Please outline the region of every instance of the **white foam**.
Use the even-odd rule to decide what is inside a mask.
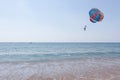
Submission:
[[[81,76],[82,77],[87,73],[92,73],[96,71],[98,71],[104,69],[110,69],[115,67],[116,66],[120,67],[120,59],[118,60],[119,59],[114,60],[110,61],[112,60],[98,60],[92,59],[94,60],[87,59],[85,60],[73,60],[61,61],[45,62],[25,62],[21,63],[23,62],[17,63],[0,63],[0,80],[25,80],[29,78],[30,76],[34,75],[47,76],[45,75],[54,76],[60,75],[63,76],[65,74],[71,74],[75,76],[77,78]],[[98,76],[101,76],[97,74],[95,75],[99,77],[98,78],[102,78]],[[95,79],[97,80],[99,79]]]

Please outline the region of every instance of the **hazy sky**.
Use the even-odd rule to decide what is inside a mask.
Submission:
[[[49,42],[97,42],[120,42],[120,0],[0,0],[0,42]],[[103,12],[105,16],[102,22],[95,23],[95,24],[90,22],[89,19],[89,15],[88,13],[91,8],[97,8],[101,10]],[[84,25],[88,26],[86,31],[82,30]]]

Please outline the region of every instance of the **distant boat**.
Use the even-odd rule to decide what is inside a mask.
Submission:
[[[29,42],[29,44],[32,44],[32,42]]]

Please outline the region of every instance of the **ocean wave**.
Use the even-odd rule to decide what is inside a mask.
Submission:
[[[0,55],[0,59],[1,63],[3,61],[40,61],[45,60],[56,59],[71,58],[118,58],[119,57],[120,59],[120,53],[118,52],[106,52],[108,53],[102,52],[88,52],[86,53],[59,53],[53,54],[55,53],[51,54],[33,54],[35,53],[31,54],[6,54]]]

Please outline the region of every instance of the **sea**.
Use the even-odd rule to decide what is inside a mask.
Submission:
[[[78,59],[85,58],[103,58],[120,58],[120,43],[113,43],[99,42],[95,42],[91,43],[87,42],[82,43],[78,42],[74,43],[76,42],[54,42],[56,43],[52,42],[50,43],[46,42],[42,43],[43,42],[1,42],[0,45],[0,62],[12,62],[33,61],[45,61],[56,60],[71,59],[75,59],[80,58]]]

